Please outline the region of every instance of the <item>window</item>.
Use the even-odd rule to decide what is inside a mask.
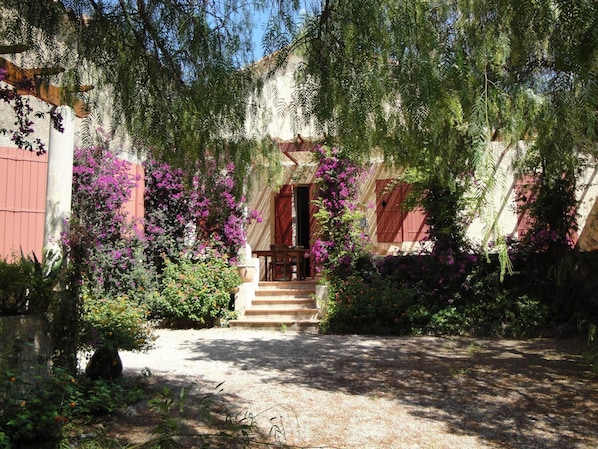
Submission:
[[[392,187],[395,181],[387,179],[384,180],[376,180],[376,204],[377,226],[377,241],[381,243],[390,243],[415,242],[423,240],[427,235],[428,228],[425,222],[425,213],[420,207],[413,210],[407,210],[402,205],[410,190],[410,186],[405,183],[398,183]]]
[[[515,192],[515,198],[517,210],[517,237],[520,241],[527,233],[529,233],[533,226],[533,220],[529,211],[529,206],[535,201],[536,195],[534,189],[534,185],[538,180],[537,176],[528,174],[516,180],[514,188]]]
[[[517,209],[517,238],[521,240],[531,231],[534,226],[534,221],[530,214],[529,207],[536,199],[537,193],[534,185],[540,181],[538,174],[528,174],[516,180],[514,188],[515,192],[515,197]],[[579,237],[577,233],[574,229],[569,229],[568,236],[574,246],[577,242]],[[570,212],[570,216],[572,217],[577,213],[574,207]]]

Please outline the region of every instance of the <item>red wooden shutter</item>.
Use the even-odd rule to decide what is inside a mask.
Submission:
[[[403,218],[403,241],[408,242],[418,242],[423,240],[428,234],[429,227],[426,223],[426,211],[421,207],[417,207],[409,211],[408,209],[402,208]],[[411,185],[406,184],[401,185],[403,195],[402,199],[405,200],[411,189]]]
[[[275,195],[275,244],[281,244],[292,245],[292,198],[293,190],[292,185],[283,185],[279,193]]]
[[[48,154],[39,156],[35,153],[13,147],[0,147],[0,258],[10,259],[14,254],[19,258],[21,250],[26,256],[34,252],[41,261],[44,232]]]
[[[534,185],[537,181],[537,175],[524,175],[521,179],[516,180],[514,188],[516,196],[517,216],[517,238],[520,240],[530,231],[533,225],[533,221],[527,208],[527,206],[535,201],[536,194],[533,190]]]
[[[402,183],[396,184],[392,190],[387,191],[387,187],[393,180],[376,180],[376,187],[377,238],[378,242],[385,243],[415,242],[424,239],[427,234],[428,228],[425,222],[425,212],[420,207],[413,210],[408,210],[403,207],[403,203],[411,188],[408,184]]]
[[[403,201],[403,189],[399,185],[389,191],[385,189],[391,180],[376,180],[376,203],[377,225],[377,238],[378,242],[382,242],[399,243],[403,241],[403,234],[402,230],[403,222],[403,214],[400,205]]]

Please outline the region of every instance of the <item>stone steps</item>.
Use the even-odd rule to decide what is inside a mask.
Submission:
[[[318,333],[319,324],[318,311],[314,295],[317,281],[275,281],[273,282],[260,282],[251,305],[239,319],[229,321],[229,326],[234,328],[255,329],[292,330]]]

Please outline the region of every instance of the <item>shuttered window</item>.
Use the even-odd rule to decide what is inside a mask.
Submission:
[[[415,242],[423,240],[427,235],[428,226],[425,223],[425,213],[420,207],[413,210],[407,210],[403,204],[410,190],[410,186],[405,183],[398,183],[393,186],[395,181],[387,179],[376,181],[376,204],[377,226],[377,241],[381,243],[390,243]]]
[[[533,220],[529,211],[529,206],[535,201],[536,195],[534,191],[534,186],[537,181],[537,175],[524,175],[523,177],[516,180],[514,188],[517,211],[517,238],[520,240],[533,228]]]

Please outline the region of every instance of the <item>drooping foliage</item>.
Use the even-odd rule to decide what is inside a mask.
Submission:
[[[7,14],[0,36],[10,44],[43,45],[37,62],[68,68],[66,82],[73,84],[94,84],[96,92],[109,88],[112,96],[111,114],[141,143],[161,148],[165,159],[179,166],[205,160],[205,154],[226,153],[239,166],[251,161],[253,148],[243,141],[245,117],[252,106],[250,96],[261,83],[250,65],[261,53],[260,43],[254,43],[254,28],[271,29],[264,39],[265,48],[271,52],[290,42],[295,29],[294,14],[299,5],[296,0],[280,2],[270,0],[197,2],[185,0],[126,0],[120,1],[64,0],[59,2],[31,0],[1,0],[0,5],[15,14]],[[49,55],[60,55],[58,62]]]
[[[388,160],[407,168],[405,176],[414,186],[415,198],[425,204],[440,201],[448,207],[445,212],[437,208],[428,211],[431,240],[442,246],[451,243],[457,249],[463,237],[454,213],[464,208],[464,193],[473,186],[475,195],[473,205],[480,209],[497,182],[490,142],[500,139],[512,152],[518,142],[527,142],[528,163],[547,180],[541,187],[549,197],[563,175],[571,183],[582,154],[592,153],[595,136],[596,94],[595,5],[584,1],[564,2],[557,1],[519,2],[507,0],[378,2],[326,0],[309,20],[302,36],[305,59],[301,88],[295,102],[310,119],[314,117],[321,132],[354,154],[368,154],[371,148],[383,151]],[[560,217],[569,215],[572,204],[561,204]],[[442,223],[453,213],[453,224]],[[490,226],[488,235],[498,231]],[[476,176],[475,186],[469,183]],[[563,227],[574,225],[570,220]]]
[[[523,2],[509,0],[376,2],[325,0],[308,20],[299,44],[305,58],[295,105],[328,141],[358,158],[377,150],[397,166],[405,169],[400,180],[413,185],[411,203],[425,206],[431,239],[435,246],[427,265],[435,281],[427,281],[428,271],[412,285],[401,279],[390,287],[389,299],[398,288],[414,287],[404,291],[407,309],[372,313],[370,301],[354,289],[337,291],[335,306],[346,307],[348,322],[363,313],[375,321],[382,316],[413,319],[407,327],[431,316],[439,322],[465,318],[460,307],[467,308],[467,319],[495,319],[504,324],[515,316],[528,317],[527,309],[543,317],[549,308],[552,324],[566,322],[584,306],[584,314],[595,316],[595,301],[576,294],[576,280],[581,274],[567,251],[569,239],[576,227],[576,192],[582,168],[595,164],[596,135],[597,15],[595,2],[546,0]],[[486,239],[502,241],[500,270],[487,272],[487,257],[480,258],[480,267],[454,270],[472,254],[464,233],[470,217],[461,213],[469,208],[484,214],[499,180],[498,158],[506,156],[515,159],[517,173],[523,177],[533,175],[533,202],[528,206],[534,225],[528,237],[533,248],[523,249],[500,233],[490,209]],[[452,272],[458,289],[444,288]],[[438,301],[438,284],[443,295],[450,293],[450,302]],[[371,290],[374,299],[384,290],[376,283]],[[512,269],[512,276],[505,282],[505,266]],[[368,278],[359,275],[356,286]],[[422,298],[431,298],[429,304],[422,304]],[[396,307],[392,300],[384,306]]]

